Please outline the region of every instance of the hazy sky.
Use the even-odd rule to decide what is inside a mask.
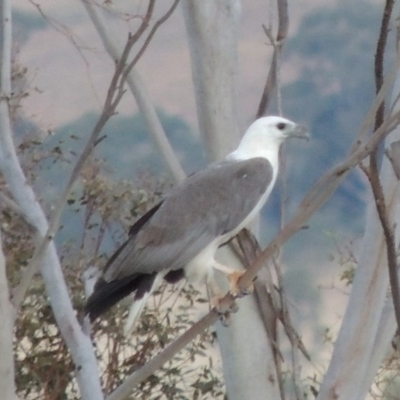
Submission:
[[[65,1],[39,0],[41,10],[48,19],[46,29],[35,31],[19,50],[19,61],[28,68],[28,79],[31,88],[30,95],[24,102],[25,113],[46,129],[54,128],[80,116],[89,111],[99,111],[102,105],[104,94],[113,72],[113,63],[105,52],[81,2],[77,1]],[[138,65],[138,69],[141,73],[155,104],[170,113],[177,114],[188,120],[192,126],[196,128],[195,106],[191,78],[190,63],[184,26],[180,6],[174,15],[163,25]],[[272,48],[266,45],[267,40],[260,26],[264,23],[269,24],[270,0],[243,1],[242,18],[239,48],[239,68],[241,123],[247,123],[254,115],[265,80]],[[133,32],[138,23],[138,18],[110,17],[106,20],[114,38],[123,45],[129,30]],[[290,7],[291,27],[291,35],[295,34],[296,29],[302,16],[310,10],[313,4],[312,0],[295,0]],[[117,1],[125,7],[114,11],[133,14],[143,14],[147,1]],[[131,95],[127,94],[119,109],[121,114],[133,114],[136,110],[136,104]],[[36,16],[40,15],[36,7],[27,0],[15,0],[14,7]],[[282,80],[287,81],[295,78],[295,69],[283,64]],[[159,2],[155,19],[166,10],[162,8],[172,2]]]

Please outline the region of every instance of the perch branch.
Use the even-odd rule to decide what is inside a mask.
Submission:
[[[345,161],[326,173],[311,190],[302,202],[293,218],[275,238],[261,253],[239,280],[238,285],[242,290],[248,287],[254,279],[261,268],[292,235],[302,228],[308,219],[326,202],[348,173],[364,159],[369,156],[383,138],[400,123],[400,111],[388,118],[364,145],[351,152]],[[205,329],[218,320],[218,314],[213,309],[209,313],[142,367],[127,377],[123,382],[106,400],[121,400],[129,395],[132,388],[147,378]],[[235,298],[228,292],[220,302],[220,312],[229,312]]]

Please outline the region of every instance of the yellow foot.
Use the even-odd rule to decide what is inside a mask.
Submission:
[[[253,293],[254,289],[254,284],[252,283],[245,289],[243,290],[239,288],[238,282],[241,277],[245,272],[246,271],[233,271],[227,275],[229,282],[230,289],[230,293],[235,297],[242,297],[249,294]]]
[[[222,298],[216,297],[210,299],[210,305],[212,309],[216,310],[219,316],[219,318],[222,324],[226,327],[230,326],[232,318],[231,314],[236,312],[238,311],[238,307],[236,303],[237,302],[233,302],[229,310],[222,311],[221,312],[220,305]]]

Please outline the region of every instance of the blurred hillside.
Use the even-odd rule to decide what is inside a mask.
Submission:
[[[282,77],[285,83],[282,91],[285,116],[308,125],[313,138],[309,143],[293,142],[288,145],[288,164],[289,214],[293,212],[297,203],[322,174],[346,155],[366,113],[374,98],[373,67],[374,55],[380,20],[381,7],[366,0],[355,2],[338,1],[325,6],[319,3],[303,17],[293,16],[298,29],[287,41],[282,60],[283,72],[287,71],[290,79]],[[288,265],[287,282],[291,295],[298,304],[312,300],[317,296],[312,277],[316,274],[326,274],[327,254],[337,242],[342,243],[361,234],[363,225],[365,186],[363,178],[356,170],[346,180],[324,208],[310,221],[308,229],[300,232],[289,242],[285,256]],[[103,133],[104,138],[95,150],[95,157],[104,160],[104,172],[113,180],[123,179],[133,181],[141,174],[146,173],[161,181],[169,181],[166,167],[155,146],[140,115],[125,113],[112,118]],[[61,163],[49,159],[43,167],[43,177],[36,183],[43,197],[50,199],[57,194],[67,178],[76,155],[83,146],[98,116],[94,111],[53,129],[54,133],[43,141],[43,149],[52,154],[62,153],[65,162]],[[205,159],[201,144],[188,115],[171,113],[161,99],[165,99],[164,92],[159,96],[155,96],[164,128],[186,171],[191,173],[205,166]],[[263,213],[262,244],[266,243],[279,229],[279,187]],[[17,12],[15,16],[16,33],[21,39],[21,46],[28,42],[31,34],[44,28],[39,17]],[[61,236],[62,240],[76,238],[76,218],[82,217],[68,211],[65,216]],[[36,124],[25,119],[18,124],[20,140],[31,132]],[[240,102],[256,104],[260,92],[250,94],[245,91],[246,95]],[[182,105],[187,102],[181,91],[175,93]],[[264,84],[263,77],[255,83],[259,92]],[[175,58],[174,66],[180,65],[180,58]],[[170,45],[175,48],[178,44],[172,40]],[[312,268],[303,268],[310,263]],[[265,43],[265,36],[259,39]],[[315,312],[314,305],[310,312]]]

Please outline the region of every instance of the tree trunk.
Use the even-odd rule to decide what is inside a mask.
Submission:
[[[329,367],[324,379],[318,396],[318,400],[336,399],[334,400],[364,399],[375,377],[378,369],[389,347],[396,330],[396,325],[391,296],[389,292],[389,281],[385,240],[372,194],[369,194],[366,228],[355,277],[345,313]],[[395,231],[397,239],[400,233],[399,184],[391,163],[388,158],[384,157],[380,174],[380,178],[384,193],[390,221],[396,227]],[[385,148],[389,148],[394,141],[400,140],[400,128],[398,127],[387,138],[385,142]],[[400,74],[394,86],[393,99],[397,96],[400,90]]]
[[[237,145],[239,139],[237,115],[237,35],[241,4],[239,0],[225,0],[221,1],[207,0],[202,1],[184,0],[182,3],[191,56],[193,81],[195,90],[199,128],[204,139],[211,160],[217,160],[222,158]],[[239,312],[233,316],[231,325],[227,328],[218,323],[216,328],[221,352],[225,382],[229,400],[279,399],[280,395],[271,349],[255,300],[254,296],[247,296],[247,298],[239,300]],[[226,265],[242,268],[230,251],[217,254]]]
[[[0,331],[0,390],[4,399],[9,400],[17,399],[15,392],[14,356],[13,349],[13,339],[14,317],[13,309],[9,299],[9,292],[6,272],[4,255],[2,250],[1,235],[0,237],[0,320],[2,325]]]
[[[217,2],[210,0],[199,1],[185,0],[182,3],[191,56],[192,76],[194,86],[198,120],[200,132],[205,141],[208,154],[212,161],[219,160],[226,156],[238,144],[239,138],[237,103],[237,44],[238,28],[241,6],[240,0],[222,0]]]
[[[2,325],[0,331],[0,391],[5,399],[9,400],[17,399],[16,395],[14,365],[13,342],[14,314],[12,306],[10,302],[9,292],[5,261],[0,234],[0,320]],[[7,99],[11,93],[11,0],[0,0],[0,130],[3,129],[2,115],[8,115],[8,103]]]
[[[21,208],[26,220],[38,231],[42,238],[46,235],[48,224],[46,217],[20,165],[13,142],[9,106],[11,95],[11,1],[1,0],[0,45],[1,52],[0,103],[0,170],[15,200]],[[71,352],[76,368],[76,375],[82,398],[86,400],[99,400],[103,399],[96,359],[90,338],[84,334],[75,316],[54,243],[51,241],[48,246],[41,261],[41,271],[57,324],[65,341]],[[5,319],[1,319],[5,336],[11,328],[10,310],[3,310]],[[12,361],[7,370],[9,392],[13,390],[11,386],[13,367]],[[2,281],[2,297],[7,296],[8,301],[8,294]],[[2,398],[10,399],[13,397],[4,397],[6,388],[2,388]],[[1,306],[5,306],[4,301]]]

